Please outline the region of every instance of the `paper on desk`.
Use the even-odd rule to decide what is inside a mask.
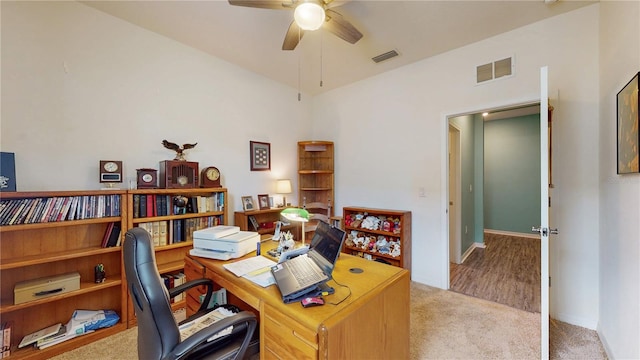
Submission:
[[[249,257],[249,258],[231,263],[224,264],[223,267],[237,276],[243,276],[255,271],[264,269],[276,265],[275,262],[263,256],[256,256],[254,257]]]
[[[259,270],[243,275],[243,277],[263,287],[266,287],[275,284],[275,279],[271,273],[270,268],[266,268],[266,271]]]

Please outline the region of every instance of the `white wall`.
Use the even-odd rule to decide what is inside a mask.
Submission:
[[[179,144],[197,142],[197,148],[187,151],[187,160],[199,162],[201,167],[215,165],[221,170],[223,186],[229,187],[230,210],[240,209],[240,196],[275,192],[275,178],[288,177],[297,182],[296,141],[309,138],[309,104],[298,101],[295,90],[76,2],[8,2],[2,1],[2,104],[1,143],[2,151],[15,152],[18,191],[48,190],[98,189],[98,162],[102,159],[124,160],[125,177],[134,179],[137,168],[158,168],[159,161],[171,159],[176,155],[161,145],[163,138]],[[249,171],[249,140],[271,142],[272,172],[253,172]],[[298,195],[292,194],[288,197],[295,203]]]
[[[412,280],[448,289],[447,276],[446,176],[446,116],[472,112],[504,105],[539,100],[539,68],[545,65],[549,66],[552,103],[555,108],[554,151],[554,226],[560,228],[560,235],[552,239],[551,250],[551,313],[555,318],[594,329],[598,318],[598,218],[599,214],[598,199],[598,126],[598,5],[593,5],[537,23],[317,96],[313,104],[314,138],[334,140],[336,144],[336,210],[353,205],[409,210],[413,211]],[[515,55],[515,77],[478,86],[474,85],[475,65]],[[425,188],[426,197],[419,197],[419,188]]]
[[[600,318],[597,330],[611,359],[640,359],[640,174],[616,175],[616,95],[622,88],[640,69],[640,5],[637,1],[622,2],[602,1],[600,7],[600,133],[600,264]]]

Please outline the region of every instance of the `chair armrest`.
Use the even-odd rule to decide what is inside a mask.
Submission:
[[[257,324],[257,320],[254,314],[248,311],[243,311],[220,320],[209,326],[193,334],[177,345],[169,355],[168,353],[166,358],[175,359],[185,358],[189,353],[208,341],[211,337],[231,326],[236,326],[242,324],[247,324],[244,328],[245,336],[242,347],[239,351],[245,352],[247,348]]]
[[[173,288],[169,289],[169,293],[170,299],[181,293],[196,286],[205,285],[207,286],[207,291],[204,299],[198,311],[206,310],[212,296],[213,290],[213,280],[206,278],[202,278],[198,279],[195,279],[180,285]]]

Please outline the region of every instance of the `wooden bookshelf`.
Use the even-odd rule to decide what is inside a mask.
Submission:
[[[127,191],[127,229],[135,227],[145,227],[150,233],[154,240],[156,260],[160,276],[170,276],[182,272],[184,268],[184,258],[193,246],[192,231],[212,226],[229,224],[227,212],[227,188],[191,188],[189,189],[139,189]],[[184,207],[185,212],[175,206],[173,199],[179,196],[185,197],[189,201],[195,199],[191,206]],[[133,305],[129,302],[128,313],[128,326],[131,327],[137,324]],[[154,233],[154,223],[165,223],[167,230],[164,237],[159,233]],[[172,309],[175,311],[186,307],[186,301],[182,300],[172,303]],[[152,201],[146,202],[147,212],[142,216],[140,205],[142,196]],[[177,230],[176,224],[181,221],[181,230]],[[152,210],[148,209],[148,204],[154,204]],[[148,224],[152,224],[149,229]]]
[[[0,218],[10,216],[3,212],[13,203],[24,202],[23,211],[27,211],[19,222],[20,214],[13,223],[0,226],[0,316],[3,322],[11,322],[11,359],[45,359],[113,334],[126,328],[127,306],[121,246],[102,248],[103,239],[110,223],[119,223],[122,229],[126,229],[126,192],[119,190],[96,191],[14,192],[0,193]],[[120,317],[120,321],[112,327],[99,330],[39,351],[31,346],[21,349],[16,348],[25,335],[57,323],[67,324],[74,311],[79,309],[96,310],[114,310]],[[14,304],[14,288],[19,282],[77,271],[80,275],[80,289],[41,298],[18,304]],[[94,269],[97,264],[103,264],[106,272],[106,281],[95,284]],[[53,216],[55,208],[46,209],[47,198],[61,201],[57,216]],[[84,209],[78,208],[85,200]],[[64,213],[65,200],[68,207]],[[25,210],[31,204],[32,209]]]

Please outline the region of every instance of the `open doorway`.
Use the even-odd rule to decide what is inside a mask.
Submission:
[[[539,158],[540,130],[540,104],[533,103],[494,109],[448,118],[450,133],[452,127],[459,130],[459,143],[449,135],[449,148],[459,149],[459,167],[451,168],[453,163],[450,158],[449,185],[459,191],[459,196],[450,188],[450,199],[457,200],[460,217],[450,208],[449,216],[450,238],[449,289],[533,312],[540,312],[540,244],[535,235],[530,235],[531,224],[539,222],[540,206],[539,196],[540,182]],[[459,178],[461,183],[454,185],[452,179]],[[456,233],[460,234],[459,240],[454,238]]]

